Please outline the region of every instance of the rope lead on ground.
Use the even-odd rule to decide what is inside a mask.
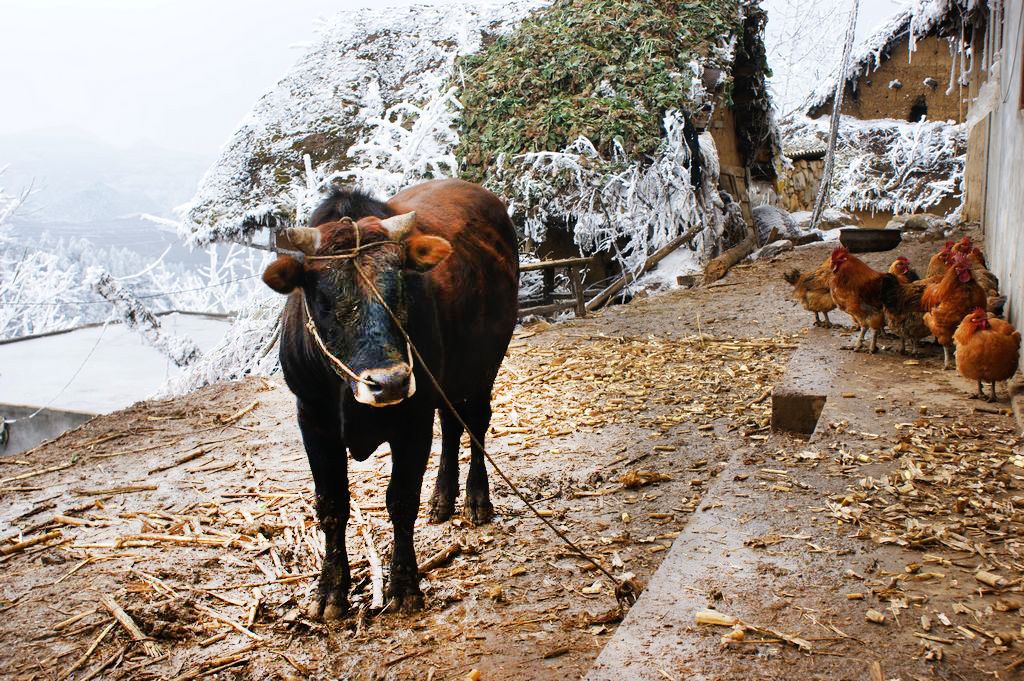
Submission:
[[[635,579],[618,579],[606,568],[579,547],[547,518],[540,514],[534,505],[517,487],[497,464],[483,445],[476,437],[443,389],[397,316],[378,291],[371,278],[366,275],[355,259],[351,262],[374,296],[382,305],[405,339],[409,347],[445,405],[466,431],[472,444],[479,448],[490,465],[507,486],[527,507],[540,520],[564,543],[577,555],[588,562],[615,585],[615,596],[620,608],[625,611],[636,602],[642,587]]]

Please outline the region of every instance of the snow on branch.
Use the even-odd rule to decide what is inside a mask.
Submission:
[[[587,138],[581,137],[560,152],[539,152],[499,158],[494,183],[502,194],[518,198],[508,206],[514,218],[524,223],[527,236],[538,242],[544,239],[548,225],[561,224],[570,229],[581,252],[611,251],[615,253],[625,269],[635,270],[653,252],[698,223],[706,225],[696,242],[702,258],[710,257],[718,245],[724,218],[717,190],[717,175],[705,172],[700,186],[692,185],[694,165],[713,170],[719,167],[713,144],[701,143],[700,158],[696,157],[683,138],[684,118],[678,111],[668,111],[664,118],[665,137],[657,155],[651,161],[632,161],[618,148],[612,158],[603,158]]]
[[[200,356],[200,350],[191,339],[172,335],[164,332],[157,318],[128,290],[101,268],[93,267],[86,272],[86,281],[95,292],[113,304],[116,313],[128,327],[138,331],[146,343],[163,353],[179,367],[188,365]]]
[[[279,358],[276,345],[280,331],[281,312],[286,298],[267,290],[265,294],[254,296],[253,300],[241,310],[222,339],[201,357],[176,376],[172,377],[156,394],[160,397],[169,397],[184,394],[215,382],[240,379],[250,375],[270,375],[279,369]]]
[[[461,106],[456,97],[456,87],[434,95],[421,107],[405,101],[388,109],[382,117],[369,119],[367,132],[363,139],[348,150],[347,155],[355,161],[356,167],[338,174],[337,178],[354,180],[357,186],[383,196],[390,195],[410,185],[423,180],[455,177],[458,171],[458,161],[453,152],[460,139],[454,125]]]
[[[836,208],[907,214],[929,210],[950,199],[962,200],[967,134],[966,125],[926,120],[916,123],[886,119],[865,121],[843,115],[839,126],[831,203]],[[802,119],[791,124],[787,137],[806,143],[827,138],[827,119]]]

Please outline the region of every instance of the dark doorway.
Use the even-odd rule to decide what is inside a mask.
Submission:
[[[924,95],[917,97],[910,109],[908,117],[908,122],[918,122],[926,118],[928,111],[927,104]]]

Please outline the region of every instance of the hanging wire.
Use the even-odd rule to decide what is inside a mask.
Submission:
[[[838,74],[836,88],[833,98],[833,107],[830,124],[829,138],[822,178],[820,184],[810,225],[811,229],[817,229],[828,200],[831,188],[835,151],[848,70],[854,39],[859,6],[859,0],[854,0],[847,29],[840,70]]]
[[[254,274],[200,287],[136,295],[135,299],[149,299],[205,290],[252,279],[262,276],[261,274]],[[73,300],[69,301],[19,302],[0,301],[0,306],[47,306],[112,304],[111,301],[104,300],[94,301],[82,301]]]

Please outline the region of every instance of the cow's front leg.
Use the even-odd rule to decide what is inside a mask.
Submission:
[[[315,485],[316,495],[316,508],[321,529],[325,537],[325,554],[318,589],[318,596],[311,605],[309,615],[314,618],[335,619],[343,617],[348,611],[348,595],[351,580],[345,541],[345,533],[350,510],[345,447],[341,437],[339,418],[335,410],[311,409],[299,401],[298,420]]]
[[[446,522],[454,513],[459,486],[459,453],[461,436],[464,430],[461,424],[448,409],[442,406],[440,412],[442,443],[439,466],[434,490],[430,502],[430,522],[435,523]]]
[[[386,504],[393,527],[394,537],[390,579],[387,592],[394,608],[405,612],[422,609],[424,601],[419,586],[419,577],[414,545],[414,527],[419,508],[421,487],[431,445],[433,411],[425,416],[420,415],[411,420],[402,436],[391,440],[392,458],[392,470],[386,497]]]

